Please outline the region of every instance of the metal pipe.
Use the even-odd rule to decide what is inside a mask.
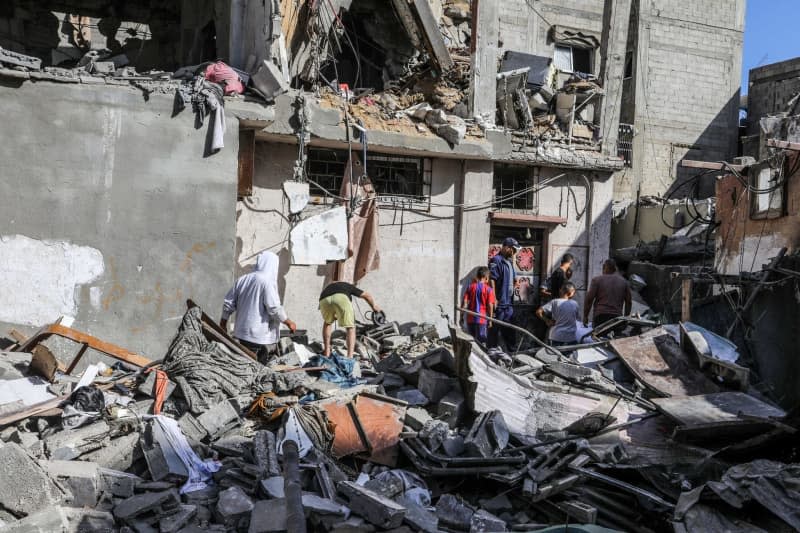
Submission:
[[[515,330],[527,336],[540,346],[551,352],[563,358],[563,354],[555,348],[546,344],[537,337],[527,330],[513,324],[482,314],[470,310],[462,307],[458,307],[458,310],[466,314],[486,319],[492,322]]]
[[[292,440],[287,440],[282,443],[284,475],[284,488],[286,499],[286,507],[287,533],[306,533],[306,521],[302,501],[302,487],[300,479],[299,460],[299,452],[297,443]]]

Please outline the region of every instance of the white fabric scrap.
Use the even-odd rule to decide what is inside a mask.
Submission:
[[[180,492],[185,493],[205,489],[213,474],[221,468],[221,463],[210,459],[205,461],[201,460],[188,443],[176,420],[160,415],[144,417],[154,419],[161,427],[174,450],[186,467],[189,474],[187,482],[181,487]]]

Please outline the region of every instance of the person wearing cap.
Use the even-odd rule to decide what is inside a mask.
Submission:
[[[497,303],[495,316],[499,321],[510,322],[513,316],[513,299],[514,291],[517,285],[517,280],[513,263],[513,256],[521,248],[517,240],[511,237],[506,237],[503,242],[500,252],[489,261],[490,275],[490,283],[495,293]],[[489,329],[488,347],[493,348],[498,346],[499,337],[501,334],[508,350],[516,348],[516,332],[511,328],[499,325]]]

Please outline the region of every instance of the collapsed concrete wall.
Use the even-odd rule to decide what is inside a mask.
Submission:
[[[0,146],[3,168],[0,195],[4,200],[0,241],[0,298],[4,308],[0,316],[0,330],[13,326],[30,331],[65,314],[75,319],[74,327],[154,358],[161,357],[185,308],[185,300],[192,297],[203,307],[216,308],[232,279],[234,218],[236,195],[237,143],[236,120],[229,120],[224,149],[212,157],[202,158],[206,131],[193,129],[194,116],[187,112],[170,119],[173,97],[153,93],[146,103],[136,89],[72,84],[25,83],[20,86],[0,85],[0,96],[4,103],[4,120],[10,129]]]

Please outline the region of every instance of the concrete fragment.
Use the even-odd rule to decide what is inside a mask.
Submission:
[[[472,456],[490,457],[495,455],[505,448],[508,443],[509,437],[509,430],[500,411],[491,411],[487,413],[482,413],[477,417],[465,439],[465,445],[467,453]]]
[[[18,444],[27,451],[31,452],[33,448],[37,447],[41,442],[37,435],[31,432],[26,432],[15,430],[7,440]]]
[[[451,494],[443,494],[439,499],[436,506],[436,513],[441,523],[449,527],[465,531],[470,529],[472,517],[474,512],[471,508],[464,504],[462,500]]]
[[[251,80],[252,84],[267,100],[271,100],[280,95],[288,92],[289,86],[279,68],[269,60],[264,60],[256,72],[252,75]]]
[[[501,532],[507,531],[505,521],[482,509],[474,513],[470,522],[470,533]]]
[[[409,108],[405,111],[408,115],[418,120],[425,120],[428,112],[432,111],[433,109],[431,105],[425,102],[417,104]]]
[[[24,67],[33,70],[41,70],[41,59],[5,49],[0,46],[0,63],[4,63]]]
[[[410,387],[408,388],[400,389],[393,392],[389,395],[395,398],[407,402],[411,406],[424,406],[429,403],[429,399],[421,392],[415,388]]]
[[[329,533],[372,533],[377,529],[373,525],[368,523],[360,517],[353,516],[347,519],[339,521],[334,523],[330,526]]]
[[[162,533],[173,533],[178,531],[186,525],[196,514],[196,506],[192,505],[181,505],[179,510],[175,513],[160,519],[159,522],[159,531]]]
[[[305,208],[309,201],[310,197],[310,188],[309,183],[305,182],[291,181],[288,180],[283,183],[283,190],[289,202],[289,210],[292,215],[300,212]]]
[[[444,422],[437,420],[431,419],[419,430],[418,437],[424,441],[429,450],[436,451],[442,444],[449,434],[449,426]]]
[[[267,497],[275,499],[285,498],[284,481],[284,476],[271,476],[261,481],[261,490]]]
[[[251,515],[248,533],[269,533],[286,531],[287,527],[287,508],[285,499],[275,499],[271,500],[261,500],[255,503]]]
[[[392,475],[380,475],[360,485],[381,495],[387,498],[393,499],[404,492],[404,482],[400,477]]]
[[[193,441],[198,443],[203,441],[208,435],[207,431],[201,426],[196,417],[187,412],[177,421],[182,432],[190,442]]]
[[[127,471],[133,466],[134,462],[142,457],[142,453],[139,443],[140,434],[137,432],[136,432],[113,439],[103,447],[83,455],[80,459],[96,463],[101,467],[119,471]]]
[[[508,497],[504,494],[500,494],[490,499],[483,499],[479,500],[480,507],[485,510],[491,513],[500,513],[504,511],[508,511],[513,510],[513,506]]]
[[[88,452],[103,447],[109,440],[108,434],[111,430],[105,421],[101,420],[74,430],[66,430],[57,432],[45,439],[45,447],[50,458],[56,460],[72,460]]]
[[[405,421],[405,425],[416,431],[421,430],[426,423],[433,419],[425,409],[415,407],[411,407],[406,410]]]
[[[92,64],[92,73],[97,74],[113,74],[115,71],[115,63],[112,61],[97,61]]]
[[[431,402],[438,402],[457,385],[457,380],[439,372],[434,371],[427,368],[422,368],[419,372],[419,379],[417,387]]]
[[[400,388],[405,385],[405,380],[400,376],[396,374],[392,373],[385,373],[381,382],[381,384],[386,391]]]
[[[0,502],[0,509],[8,510],[18,516],[30,514],[56,503],[60,493],[44,470],[16,443],[6,443],[0,447]]]
[[[459,117],[453,115],[449,115],[446,123],[438,126],[436,129],[436,134],[443,138],[452,145],[457,145],[461,143],[465,137],[467,128],[464,120]]]
[[[180,500],[176,491],[172,490],[160,492],[151,492],[135,495],[122,501],[114,507],[113,514],[117,519],[130,524],[137,522],[148,524],[153,524],[157,522],[162,518],[174,514],[180,510]]]
[[[67,498],[69,505],[76,507],[96,507],[99,498],[100,480],[98,464],[81,461],[66,461],[54,460],[40,463],[50,477],[69,489],[71,496]]]
[[[341,516],[347,519],[350,515],[350,509],[346,506],[339,504],[332,500],[327,498],[323,498],[315,494],[309,493],[302,493],[302,504],[304,509],[313,513],[320,514],[331,514]]]
[[[230,401],[223,401],[211,407],[196,418],[198,423],[207,433],[210,439],[213,440],[219,437],[240,423],[240,419],[238,413]]]
[[[126,498],[133,496],[135,491],[136,484],[142,480],[137,476],[129,473],[98,467],[98,471],[100,476],[100,486],[101,490],[106,491],[117,497]]]
[[[401,347],[409,345],[411,342],[411,337],[404,335],[392,335],[394,336],[385,337],[382,341],[382,349],[388,351],[395,350]]]
[[[405,513],[405,508],[396,502],[353,482],[347,481],[339,484],[337,488],[349,501],[349,505],[353,512],[361,516],[376,526],[388,529],[401,526]]]
[[[253,438],[253,454],[257,465],[261,468],[262,476],[274,477],[280,475],[281,471],[278,464],[275,434],[266,430],[261,430],[256,432]]]
[[[413,499],[402,496],[396,500],[407,509],[404,518],[404,523],[410,526],[416,531],[420,531],[428,533],[433,533],[439,531],[439,520],[436,514],[415,502]]]
[[[447,124],[447,116],[444,110],[440,109],[432,109],[426,113],[425,117],[425,121],[428,126],[435,128],[441,125]]]
[[[437,418],[447,423],[451,428],[455,428],[459,426],[461,421],[466,413],[466,400],[460,389],[454,389],[450,391],[441,399],[436,407]]]
[[[159,423],[153,420],[146,422],[144,431],[141,435],[140,445],[145,457],[151,477],[154,481],[166,480],[181,483],[187,480],[189,476],[189,471],[177,451]]]
[[[244,528],[248,527],[251,513],[254,506],[252,499],[240,488],[235,486],[219,493],[219,498],[215,510],[215,514],[219,522],[230,528]]]
[[[80,509],[57,506],[52,506],[30,515],[19,521],[8,523],[4,527],[0,526],[0,530],[4,533],[49,533],[53,532],[74,533],[116,531],[113,515],[107,512],[88,509]]]

